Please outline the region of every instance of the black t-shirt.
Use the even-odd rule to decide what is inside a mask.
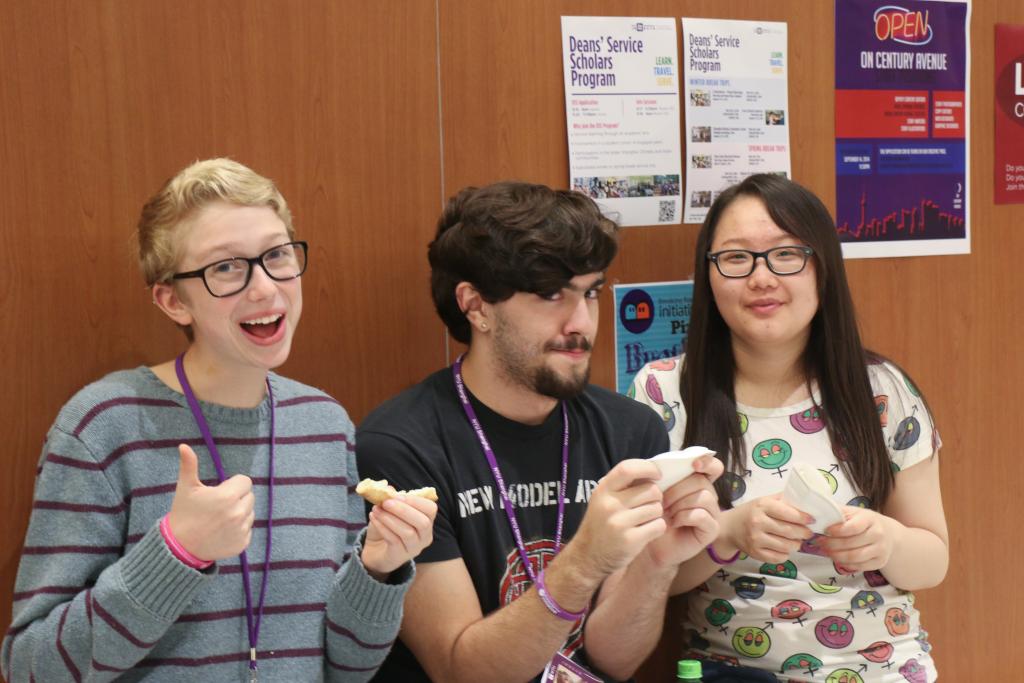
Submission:
[[[511,602],[530,587],[489,464],[459,402],[450,368],[443,369],[377,408],[360,426],[356,438],[359,475],[386,480],[400,490],[434,486],[439,498],[433,543],[415,560],[420,563],[464,558],[485,615]],[[569,419],[570,443],[562,544],[567,543],[579,526],[596,482],[622,459],[649,457],[669,449],[667,435],[660,417],[648,407],[601,388],[589,385],[580,396],[565,403]],[[526,425],[503,418],[470,395],[470,399],[498,461],[532,565],[538,572],[554,555],[558,492],[560,486],[563,421],[558,407],[540,425]],[[374,681],[429,681],[408,649],[399,640]],[[562,651],[585,663],[581,623],[573,630]]]

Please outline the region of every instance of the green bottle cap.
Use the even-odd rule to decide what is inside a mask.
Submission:
[[[679,660],[677,663],[677,678],[685,680],[699,680],[702,676],[702,668],[700,660]]]

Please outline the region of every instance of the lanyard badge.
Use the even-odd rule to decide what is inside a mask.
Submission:
[[[500,494],[523,567],[532,583],[536,583],[537,578],[528,557],[518,522],[494,452],[490,445],[482,426],[471,404],[464,384],[461,370],[464,356],[460,356],[453,365],[453,375],[456,389],[460,402],[468,420],[473,428],[489,465]],[[563,422],[561,481],[559,489],[557,521],[556,525],[555,554],[560,550],[564,518],[564,504],[568,478],[569,428],[567,410],[564,402],[560,402]]]
[[[245,596],[247,628],[249,644],[249,683],[254,683],[258,680],[257,647],[260,625],[263,613],[269,571],[273,517],[274,452],[275,436],[275,411],[272,389],[268,378],[266,382],[270,411],[268,498],[267,534],[262,576],[257,607],[254,614],[249,563],[244,549],[239,555]],[[194,418],[199,428],[218,475],[219,482],[223,483],[227,479],[222,460],[200,406],[189,383],[184,368],[183,361],[184,353],[176,357],[175,368],[177,376]]]
[[[581,666],[557,652],[545,669],[541,679],[541,683],[601,683],[601,680]]]
[[[579,614],[569,613],[548,602],[543,582],[543,569],[538,577],[529,560],[518,522],[496,457],[470,401],[464,383],[461,370],[464,356],[460,356],[455,362],[452,369],[456,391],[465,414],[476,435],[489,465],[500,495],[524,570],[538,590],[538,594],[552,612],[571,621],[584,617],[586,610]],[[541,681],[545,683],[600,683],[600,679],[557,651],[552,659],[545,668]],[[554,552],[556,556],[560,549],[563,529],[565,499],[568,477],[569,429],[567,409],[564,401],[560,402],[563,421],[561,479],[559,490],[555,545]]]

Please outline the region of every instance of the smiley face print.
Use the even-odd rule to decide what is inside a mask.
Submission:
[[[826,683],[864,683],[864,679],[856,672],[847,668],[841,668],[830,673],[826,679]]]
[[[797,431],[803,434],[812,434],[820,431],[826,427],[819,407],[814,406],[801,412],[790,415],[790,425]]]
[[[838,649],[847,647],[852,641],[854,637],[854,630],[852,625],[847,619],[836,616],[830,616],[822,619],[815,625],[815,634],[819,642],[829,648]]]
[[[743,627],[736,630],[732,642],[734,649],[740,654],[747,657],[756,658],[763,657],[771,649],[771,641],[766,631],[757,627]]]
[[[907,634],[910,628],[909,617],[903,609],[898,607],[892,607],[885,612],[884,623],[890,635],[894,636]]]
[[[705,610],[705,616],[708,622],[714,626],[721,626],[728,622],[735,614],[735,610],[731,604],[727,601],[722,599],[714,599]]]
[[[793,454],[791,445],[787,441],[776,438],[759,442],[752,450],[752,461],[759,467],[770,470],[776,470],[775,474],[781,476],[785,470],[781,468],[789,462]]]

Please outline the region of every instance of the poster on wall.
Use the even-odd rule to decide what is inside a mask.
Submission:
[[[878,0],[835,0],[835,36],[836,222],[845,257],[883,257],[970,253],[968,216],[969,120],[969,3],[960,1],[902,0],[892,4]]]
[[[1024,203],[1024,25],[996,24],[995,29],[995,62],[996,96],[994,138],[994,200],[996,204]]]
[[[693,280],[629,284],[615,284],[613,288],[616,314],[615,337],[616,359],[616,391],[626,394],[636,373],[647,363],[672,358],[682,353],[689,323],[693,288]]]
[[[686,188],[684,223],[701,223],[718,192],[754,173],[775,173],[791,177],[789,129],[787,23],[689,18],[682,18],[684,99]]]
[[[677,38],[674,20],[664,18],[591,17],[561,17],[565,101],[571,188],[594,198],[605,214],[623,226],[681,223],[681,163]]]

